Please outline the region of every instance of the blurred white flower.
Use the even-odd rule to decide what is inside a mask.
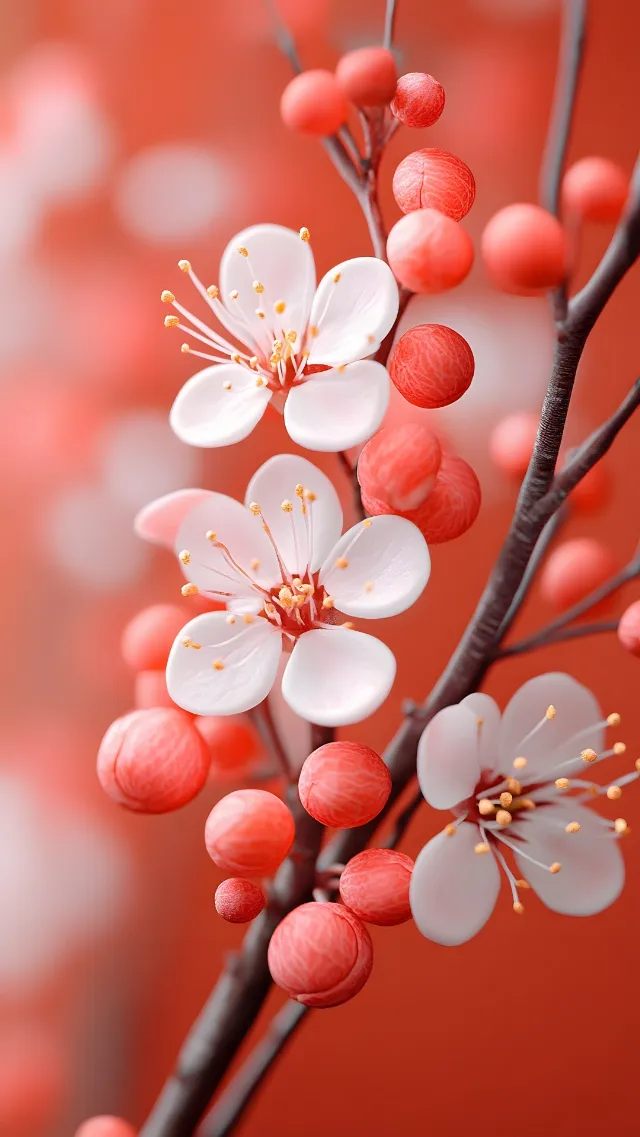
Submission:
[[[131,413],[115,420],[106,427],[103,440],[103,477],[105,487],[115,501],[136,511],[152,499],[197,483],[199,479],[201,460],[197,451],[181,442],[173,432],[164,413],[150,409]]]
[[[135,582],[145,570],[149,552],[135,536],[132,527],[132,509],[113,499],[107,488],[97,485],[79,484],[61,494],[52,505],[46,519],[44,534],[48,554],[56,565],[82,586],[100,591],[121,589]]]

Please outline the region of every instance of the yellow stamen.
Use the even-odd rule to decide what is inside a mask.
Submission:
[[[219,288],[215,285],[211,285],[206,288],[207,295],[212,299],[216,299],[219,295]]]
[[[555,718],[557,713],[556,709],[554,705],[549,705],[545,713],[547,720],[551,721]]]
[[[281,300],[274,304],[274,310],[276,314],[280,315],[284,313],[286,309],[286,305],[285,301]]]
[[[173,303],[175,300],[175,295],[171,291],[167,290],[163,290],[161,294],[161,301],[167,303]]]
[[[373,524],[372,523],[371,519],[365,519],[362,524],[363,524],[363,527],[369,527]]]
[[[507,810],[501,809],[496,812],[495,820],[499,826],[503,827],[508,826],[512,821],[512,815]]]
[[[212,666],[213,670],[220,671],[224,670],[224,664],[222,660],[218,659],[218,660],[213,661]]]
[[[587,748],[581,752],[581,757],[584,762],[589,764],[594,763],[597,759],[597,754],[592,748]]]
[[[237,246],[237,252],[242,256],[246,258],[248,257],[248,252],[247,248],[243,246],[239,246],[238,248]]]
[[[494,814],[495,808],[490,800],[485,798],[486,799],[481,799],[478,803],[478,810],[482,816],[490,816]]]
[[[565,828],[565,832],[571,834],[579,832],[581,828],[580,824],[577,822],[570,822]]]
[[[341,277],[341,274],[342,273],[338,272],[334,274],[332,279],[334,283],[338,283]]]
[[[183,565],[188,565],[191,560],[191,555],[190,551],[186,550],[182,550],[179,554],[179,559]]]
[[[230,380],[225,380],[223,383],[223,389],[230,391],[232,388],[232,384]]]
[[[344,557],[339,557],[335,562],[335,567],[341,569],[345,569],[348,567],[349,563],[348,559]]]
[[[300,238],[303,242],[310,242],[310,232],[307,227],[303,226],[300,230],[299,234]]]
[[[507,777],[506,779],[508,790],[514,795],[519,795],[522,791],[521,783],[518,779],[511,777]]]
[[[500,794],[500,801],[502,808],[506,809],[512,804],[513,798],[511,792],[504,792]]]
[[[214,543],[217,539],[217,535],[216,532],[212,530],[208,530],[206,533],[206,539]]]
[[[620,756],[626,752],[626,746],[623,742],[618,742],[614,744],[613,749],[615,755]]]
[[[286,499],[281,502],[281,510],[284,512],[291,513],[293,510],[293,505],[291,501]]]
[[[525,890],[530,889],[530,885],[525,879],[522,878],[515,880],[516,888]]]
[[[187,273],[191,271],[191,265],[189,261],[185,259],[181,259],[178,263],[178,267],[179,267],[181,271]]]
[[[369,593],[373,591],[374,589],[374,582],[372,581],[367,581],[364,585],[364,590]]]
[[[521,756],[514,759],[513,763],[513,767],[517,769],[524,769],[527,764],[527,759]]]
[[[610,800],[618,800],[622,795],[622,791],[621,786],[613,785],[607,788],[607,798]]]
[[[258,294],[262,294],[264,291],[264,285],[259,281],[254,281],[252,286],[254,291]]]
[[[193,583],[187,583],[182,586],[181,591],[182,595],[185,597],[196,595],[199,593],[199,589],[197,585]]]
[[[618,713],[611,713],[607,718],[607,722],[609,726],[616,727],[621,724],[621,715]]]
[[[250,565],[252,571],[257,571],[260,567],[260,562],[257,558],[253,558]]]
[[[334,599],[328,595],[323,598],[322,607],[325,609],[331,609],[334,605]]]
[[[520,915],[524,914],[525,909],[523,904],[519,901],[513,903],[513,909],[514,913]]]
[[[167,315],[164,319],[164,326],[167,328],[176,327],[179,323],[179,317],[175,315]]]
[[[560,862],[553,862],[549,867],[549,872],[554,875],[560,872],[562,867]]]
[[[445,827],[444,832],[449,836],[455,836],[457,826],[453,823],[448,823]]]
[[[628,826],[626,820],[622,818],[617,818],[614,823],[614,828],[617,834],[621,834],[627,832]]]
[[[569,787],[569,780],[565,777],[561,777],[555,780],[555,784],[558,789],[564,790]]]
[[[255,621],[255,616],[250,613],[245,613],[242,617],[243,623],[247,625],[253,624]]]
[[[478,842],[474,848],[474,852],[478,855],[482,855],[490,852],[490,847],[488,843],[484,842]]]
[[[181,352],[187,355],[190,351],[190,347],[188,343],[183,343],[181,346]]]

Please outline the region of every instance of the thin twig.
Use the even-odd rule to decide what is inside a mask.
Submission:
[[[382,847],[391,849],[395,849],[400,843],[406,832],[413,817],[424,800],[421,790],[417,790],[407,805],[398,815],[388,836],[382,843]]]
[[[274,720],[268,698],[267,698],[249,713],[269,754],[274,758],[280,772],[288,782],[294,780],[294,775],[290,765],[289,759]]]
[[[565,506],[558,509],[546,524],[537,543],[513,600],[500,626],[496,641],[500,644],[509,631],[533,585],[537,573],[551,545],[568,518],[569,509]]]
[[[616,631],[618,627],[618,620],[582,625],[561,629],[553,635],[547,629],[543,629],[534,636],[500,650],[494,657],[494,663],[513,656],[524,654],[542,647],[606,632]]]
[[[396,0],[387,0],[385,15],[383,46],[389,50],[391,50],[393,46],[395,24],[396,12]]]

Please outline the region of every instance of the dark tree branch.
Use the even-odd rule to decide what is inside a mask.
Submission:
[[[288,782],[294,779],[287,754],[274,721],[268,697],[249,714],[257,729],[267,751],[275,761],[280,772]]]
[[[502,642],[510,629],[530,591],[538,571],[545,558],[551,545],[568,518],[569,511],[566,505],[558,509],[548,521],[543,529],[512,602],[500,626],[497,637],[498,642]]]
[[[585,46],[588,0],[565,0],[563,25],[552,112],[541,169],[540,190],[540,203],[555,216],[559,215],[560,195],[560,186],[565,164],[574,115],[574,111]]]
[[[585,625],[580,625],[559,630],[555,633],[551,633],[548,629],[543,629],[535,635],[525,640],[502,649],[494,656],[494,662],[498,662],[506,658],[527,653],[546,646],[606,632],[616,631],[618,627],[618,620]]]
[[[393,46],[396,12],[396,0],[387,0],[386,7],[384,29],[383,44],[387,49],[391,50]]]

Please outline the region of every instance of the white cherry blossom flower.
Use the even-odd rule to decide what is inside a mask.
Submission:
[[[342,535],[342,509],[330,479],[304,458],[283,454],[269,459],[251,479],[243,505],[228,496],[202,490],[178,491],[152,503],[137,516],[136,531],[146,539],[175,548],[189,582],[182,592],[199,593],[225,603],[227,610],[195,616],[176,638],[167,666],[167,689],[175,702],[193,713],[204,715],[239,714],[257,705],[267,696],[276,678],[282,648],[291,653],[282,677],[282,696],[298,716],[328,727],[349,724],[372,714],[388,696],[396,673],[393,653],[379,639],[354,629],[345,616],[377,619],[395,615],[410,607],[422,593],[430,573],[430,552],[417,526],[397,516],[381,516],[358,523]]]
[[[170,422],[179,438],[196,447],[220,447],[247,438],[270,404],[282,411],[290,438],[309,450],[337,452],[365,442],[378,429],[386,412],[389,396],[389,380],[386,368],[366,357],[373,356],[396,319],[399,304],[398,287],[387,263],[372,257],[353,258],[338,265],[325,275],[316,289],[314,260],[306,227],[298,233],[282,226],[266,224],[245,229],[230,242],[221,259],[219,285],[204,286],[185,259],[179,263],[209,307],[221,330],[215,329],[185,309],[168,290],[161,297],[180,314],[166,316],[165,326],[179,328],[205,349],[183,343],[183,352],[209,360],[213,364],[196,373],[184,386],[172,406]]]
[[[621,722],[617,713],[604,718],[594,695],[570,676],[551,672],[527,681],[510,701],[502,717],[493,698],[477,692],[438,713],[424,730],[418,746],[418,779],[428,804],[453,813],[454,819],[423,848],[416,861],[411,884],[411,908],[417,927],[425,937],[444,945],[458,945],[472,938],[490,917],[499,894],[501,868],[511,887],[514,912],[524,912],[519,890],[531,887],[547,907],[563,915],[590,916],[608,907],[620,894],[624,881],[624,865],[616,839],[628,830],[624,818],[608,821],[584,805],[599,794],[617,802],[625,785],[639,777],[637,769],[611,784],[595,785],[583,776],[602,760],[625,752],[623,742],[605,750],[605,729]],[[516,873],[509,867],[506,856],[515,860]]]

